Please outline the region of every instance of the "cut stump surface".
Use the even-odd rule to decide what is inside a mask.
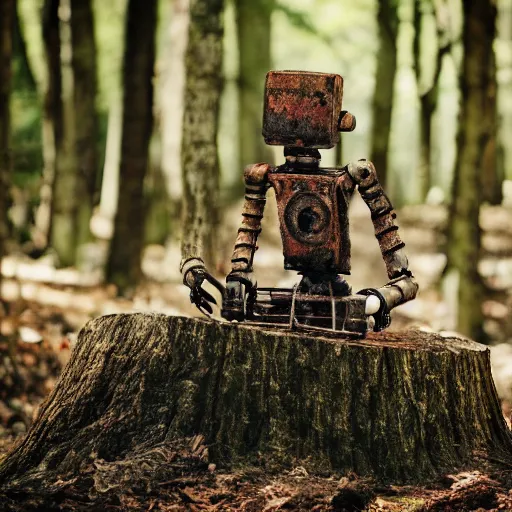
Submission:
[[[259,464],[269,468],[304,466],[308,471],[345,473],[349,471],[390,482],[426,482],[444,473],[471,467],[475,452],[511,456],[511,435],[505,423],[490,372],[489,349],[469,340],[417,331],[379,333],[359,341],[323,338],[302,333],[154,314],[136,313],[100,317],[88,323],[81,331],[70,360],[26,437],[0,464],[0,485],[32,488],[81,473],[80,468],[96,459],[106,461],[128,459],[131,453],[153,450],[166,441],[202,434],[208,447],[208,459],[218,464],[235,463]]]

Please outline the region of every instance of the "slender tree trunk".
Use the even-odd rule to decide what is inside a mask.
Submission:
[[[502,185],[504,177],[503,162],[499,156],[501,152],[501,145],[497,136],[498,132],[497,90],[496,58],[493,51],[488,63],[488,71],[489,75],[487,88],[488,104],[488,110],[484,113],[485,117],[485,121],[489,127],[489,136],[484,150],[482,168],[482,175],[483,201],[495,205],[501,204],[502,198]]]
[[[98,127],[98,118],[96,109],[97,83],[96,46],[94,34],[94,22],[91,0],[71,0],[72,70],[73,68],[75,127],[75,152],[78,168],[78,184],[77,197],[81,197],[78,209],[78,234],[77,239],[78,245],[86,242],[90,239],[89,225],[95,198],[98,169],[98,153],[97,149]]]
[[[397,67],[397,42],[399,25],[398,10],[398,0],[378,0],[378,31],[379,47],[377,55],[376,85],[373,100],[373,119],[371,135],[371,158],[376,167],[382,186],[386,185],[388,170],[387,166],[392,114],[394,84]]]
[[[70,0],[60,0],[58,12],[60,22],[59,26],[61,53],[60,59],[62,86],[61,93],[63,132],[56,146],[56,173],[53,186],[51,245],[57,256],[59,265],[65,267],[74,265],[76,260],[78,236],[77,221],[79,201],[77,201],[78,163],[75,154],[75,117],[73,95],[74,86],[71,65],[72,49],[70,27]]]
[[[173,0],[172,9],[165,46],[165,63],[160,90],[162,141],[162,152],[161,167],[167,181],[166,185],[169,196],[173,202],[179,202],[182,196],[181,149],[182,126],[184,105],[185,69],[184,59],[187,45],[189,17],[189,0]]]
[[[189,0],[173,0],[170,20],[168,24],[164,50],[165,59],[162,74],[162,79],[159,83],[160,95],[161,139],[162,140],[161,167],[165,180],[165,187],[167,191],[167,203],[169,214],[168,223],[170,235],[178,239],[180,229],[183,189],[181,163],[181,144],[184,104],[185,72],[185,54],[187,46],[189,19]]]
[[[20,18],[18,2],[14,1],[12,53],[11,109],[14,113],[11,121],[12,143],[12,156],[11,167],[21,174],[34,172],[34,168],[39,168],[41,164],[41,142],[34,132],[40,132],[42,112],[37,86],[28,58],[23,24]],[[33,222],[34,224],[32,205],[33,193],[26,186],[22,192],[11,197],[12,210],[14,215],[10,220],[10,238],[19,243],[24,243],[32,238]],[[27,117],[26,112],[31,112]]]
[[[43,113],[43,131],[42,135],[44,168],[43,173],[43,181],[40,193],[40,204],[36,218],[36,227],[45,245],[49,243],[52,233],[53,201],[53,190],[56,176],[57,154],[62,144],[63,130],[62,79],[60,57],[61,49],[58,12],[59,6],[59,0],[45,0],[42,15],[42,29],[43,41],[46,59],[46,74]]]
[[[11,156],[10,135],[10,93],[11,95],[13,35],[15,8],[15,0],[2,0],[0,3],[0,271],[1,269],[1,261],[5,254],[5,243],[9,234],[7,212],[8,208],[9,196],[10,173],[12,160]],[[1,271],[0,273],[0,287],[1,285]]]
[[[208,265],[213,265],[215,260],[215,230],[218,224],[219,166],[217,150],[217,140],[220,97],[222,89],[222,48],[223,26],[222,22],[223,0],[191,0],[188,44],[185,63],[186,67],[185,104],[182,141],[182,168],[184,189],[182,251],[183,257],[202,256]]]
[[[271,20],[273,0],[255,0],[249,2],[245,0],[236,0],[236,21],[239,55],[239,120],[238,129],[239,141],[240,169],[249,164],[272,161],[272,153],[269,147],[264,142],[262,135],[262,121],[264,86],[266,73],[271,69]],[[242,176],[240,172],[239,191],[243,194],[244,186]]]
[[[500,0],[499,4],[498,31],[501,47],[507,50],[500,55],[504,56],[498,61],[499,67],[499,73],[501,77],[498,90],[499,102],[499,132],[500,146],[503,152],[503,166],[506,179],[512,179],[512,148],[509,141],[512,140],[512,0]]]
[[[122,101],[120,97],[116,97],[111,100],[109,108],[107,134],[105,152],[105,158],[102,176],[101,190],[100,211],[101,215],[109,225],[113,225],[114,220],[118,205],[119,185],[120,157],[122,134]],[[111,234],[106,238],[111,238]]]
[[[118,208],[114,223],[114,232],[107,267],[107,279],[117,285],[120,292],[125,293],[131,291],[139,281],[141,276],[141,258],[144,236],[144,213],[143,186],[149,160],[149,146],[153,123],[153,80],[155,57],[155,35],[157,15],[157,2],[148,2],[144,0],[129,0],[125,38],[125,48],[123,70],[123,114]]]
[[[464,54],[460,80],[462,98],[457,145],[457,155],[454,179],[448,241],[448,272],[455,272],[458,276],[458,330],[464,334],[479,340],[483,339],[483,323],[482,304],[484,296],[484,287],[478,272],[478,262],[481,243],[479,223],[479,214],[483,196],[482,187],[484,183],[483,162],[484,150],[492,132],[492,115],[494,98],[489,97],[489,90],[491,79],[489,72],[489,63],[493,58],[493,44],[495,33],[496,10],[493,0],[463,0],[464,16],[463,39]]]
[[[444,56],[448,54],[451,48],[450,36],[444,11],[448,8],[443,0],[414,0],[414,25],[415,31],[413,47],[414,62],[420,102],[420,160],[419,165],[420,197],[424,201],[431,187],[432,121],[437,106],[439,90],[439,82]],[[423,33],[424,19],[426,15],[434,16],[437,29],[436,41],[429,39],[428,43]],[[433,54],[434,60],[430,65],[429,74],[423,67],[424,58],[426,54]],[[430,45],[427,49],[423,47],[426,43]]]

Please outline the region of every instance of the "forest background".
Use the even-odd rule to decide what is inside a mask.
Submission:
[[[510,396],[512,385],[512,144],[512,0],[190,0],[0,0],[0,233],[3,369],[0,376],[7,388],[25,360],[21,346],[32,341],[67,350],[80,326],[91,316],[135,309],[155,309],[172,314],[195,314],[179,274],[180,246],[192,236],[197,239],[209,268],[221,278],[226,274],[243,201],[242,169],[247,163],[283,161],[282,148],[265,147],[261,134],[263,87],[269,69],[297,69],[338,73],[344,77],[344,108],[357,115],[357,131],[343,135],[338,148],[322,152],[322,165],[340,165],[365,157],[373,160],[385,190],[396,208],[410,263],[420,283],[420,298],[396,311],[394,328],[415,325],[438,330],[455,330],[482,342],[494,344],[502,396]],[[350,210],[353,245],[353,288],[380,286],[387,280],[367,210],[356,197]],[[290,285],[298,277],[284,270],[275,209],[270,200],[255,268],[262,286]]]

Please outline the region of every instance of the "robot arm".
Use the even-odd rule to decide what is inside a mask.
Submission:
[[[374,295],[380,303],[375,300],[374,310],[371,312],[371,305],[367,310],[368,315],[375,313],[376,323],[375,330],[381,330],[390,324],[389,311],[398,306],[415,298],[418,289],[418,285],[408,267],[408,260],[403,250],[404,244],[400,238],[398,231],[398,227],[394,222],[396,215],[390,202],[379,183],[374,165],[370,161],[362,160],[348,165],[348,171],[358,186],[359,192],[370,210],[375,232],[390,281],[385,286],[378,289],[370,289],[362,290],[359,294]]]
[[[266,193],[268,189],[268,176],[271,166],[267,164],[255,164],[246,167],[244,172],[245,190],[245,201],[242,213],[243,219],[239,229],[231,260],[232,268],[226,279],[227,285],[223,303],[222,316],[229,320],[243,320],[245,316],[244,307],[246,294],[252,291],[254,286],[252,278],[254,253],[257,249],[257,240],[261,230],[261,222],[266,202]]]

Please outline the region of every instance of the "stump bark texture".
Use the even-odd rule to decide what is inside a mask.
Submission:
[[[81,331],[70,361],[25,439],[0,464],[0,484],[33,487],[80,473],[80,468],[96,459],[111,461],[125,458],[135,451],[150,450],[170,440],[202,434],[208,446],[210,460],[216,463],[257,463],[272,467],[300,465],[317,472],[353,472],[395,482],[425,482],[444,472],[470,467],[476,452],[511,456],[511,436],[502,415],[490,371],[489,349],[472,341],[417,331],[375,334],[362,341],[328,339],[299,333],[155,314],[136,313],[101,317],[88,323]]]

